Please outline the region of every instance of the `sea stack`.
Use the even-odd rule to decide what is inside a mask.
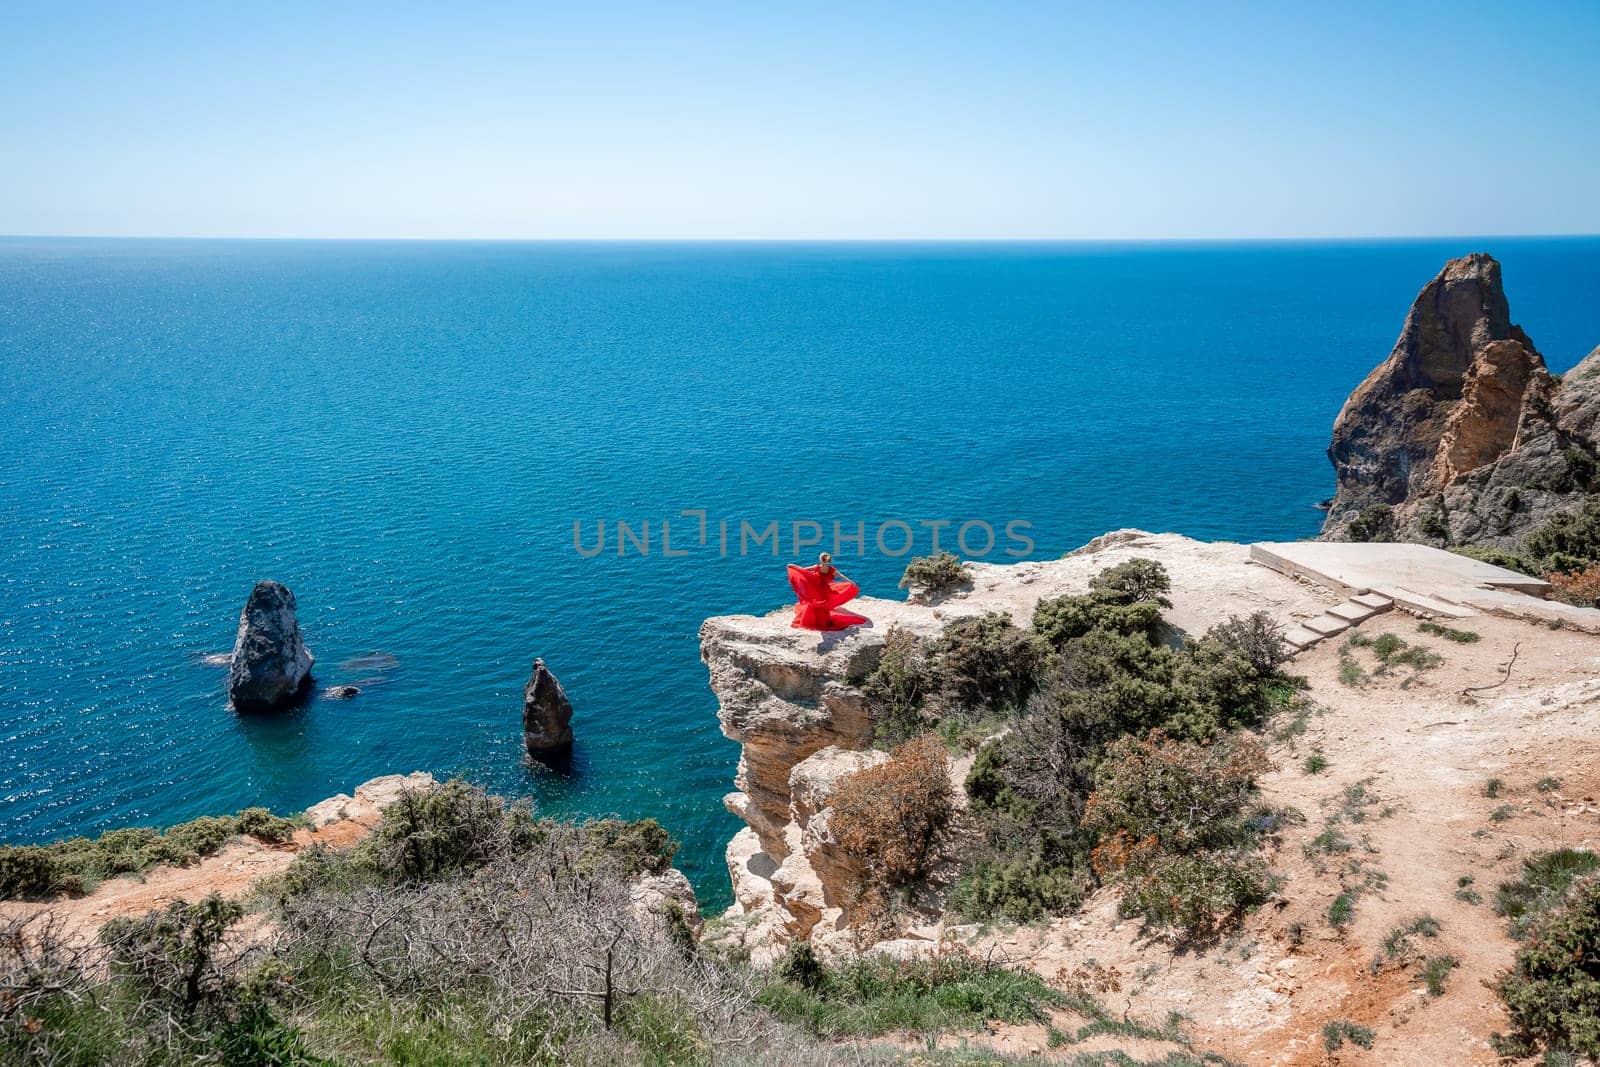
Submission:
[[[228,678],[228,694],[233,707],[240,712],[270,711],[293,703],[304,695],[311,683],[311,669],[314,658],[303,642],[296,618],[296,600],[291,591],[279,582],[257,581],[242,611]]]
[[[558,758],[570,751],[573,741],[571,725],[572,707],[559,682],[541,659],[536,658],[524,692],[523,724],[525,748],[529,756],[539,759]]]

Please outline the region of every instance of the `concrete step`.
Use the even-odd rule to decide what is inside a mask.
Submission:
[[[1304,650],[1322,640],[1324,636],[1302,626],[1296,625],[1286,628],[1284,635],[1284,639],[1290,646],[1298,651]]]
[[[1324,637],[1334,636],[1350,628],[1350,622],[1330,614],[1324,614],[1313,619],[1305,621],[1302,625],[1307,629]]]
[[[1354,625],[1359,623],[1379,613],[1376,609],[1357,603],[1352,599],[1329,609],[1328,614]]]
[[[1369,592],[1351,597],[1351,602],[1373,609],[1375,613],[1379,613],[1391,610],[1394,606],[1393,600],[1381,594]]]

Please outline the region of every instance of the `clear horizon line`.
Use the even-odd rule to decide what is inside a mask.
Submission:
[[[721,237],[689,236],[583,236],[561,237],[487,236],[386,236],[203,234],[0,233],[0,240],[23,240],[345,242],[591,244],[1145,244],[1288,243],[1304,242],[1345,243],[1389,241],[1400,242],[1494,239],[1600,239],[1600,232],[1480,232],[1376,235],[1196,236],[1118,236],[1114,237],[1008,236],[847,237],[843,236],[737,236]]]

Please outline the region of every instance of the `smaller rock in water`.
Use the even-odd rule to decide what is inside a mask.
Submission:
[[[297,622],[295,597],[283,584],[273,581],[258,581],[242,611],[228,678],[228,694],[233,707],[240,712],[268,711],[288,705],[303,697],[310,685],[313,656],[304,645]]]
[[[324,690],[323,694],[325,698],[336,700],[349,700],[361,694],[361,689],[355,685],[335,685]]]
[[[530,756],[543,759],[564,754],[572,749],[573,737],[571,727],[572,707],[559,682],[541,659],[536,659],[524,692],[523,724],[525,748]]]

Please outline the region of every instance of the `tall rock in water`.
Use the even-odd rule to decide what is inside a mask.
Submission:
[[[1336,471],[1337,491],[1322,533],[1327,539],[1394,539],[1442,544],[1477,543],[1515,549],[1523,536],[1555,512],[1574,509],[1595,486],[1595,415],[1600,412],[1600,385],[1590,373],[1600,349],[1563,381],[1547,372],[1542,356],[1522,329],[1511,322],[1498,262],[1484,253],[1453,260],[1417,295],[1393,351],[1351,394],[1335,422],[1329,454]]]
[[[559,682],[541,659],[536,658],[530,678],[525,687],[523,717],[524,742],[527,753],[536,758],[559,757],[571,749],[573,738],[571,726],[572,707]]]
[[[303,695],[310,686],[313,657],[303,642],[296,618],[296,600],[291,591],[277,581],[258,581],[242,611],[228,677],[228,694],[234,709],[243,712],[267,711],[292,703]]]

